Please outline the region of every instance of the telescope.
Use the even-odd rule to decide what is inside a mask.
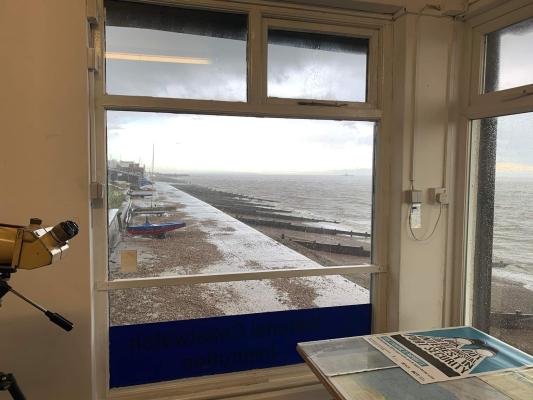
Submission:
[[[41,227],[42,221],[37,218],[31,218],[30,223],[27,227],[14,225],[0,224],[0,272],[12,273],[19,269],[34,269],[49,265],[59,260],[68,249],[68,241],[78,234],[78,227],[76,223],[72,221],[61,222],[53,227],[45,228]]]
[[[28,226],[9,225],[0,223],[0,307],[3,296],[10,292],[44,313],[50,321],[67,331],[72,330],[74,324],[59,314],[46,309],[15,290],[7,283],[11,275],[19,269],[31,270],[49,265],[61,259],[69,248],[68,241],[78,234],[78,225],[72,221],[61,222],[52,227],[41,227],[42,221],[37,218],[31,218]],[[26,400],[18,385],[13,374],[0,372],[0,391],[8,390],[14,400]]]

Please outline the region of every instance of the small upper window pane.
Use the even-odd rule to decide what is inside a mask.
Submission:
[[[486,55],[485,78],[485,93],[512,88],[529,84],[533,84],[533,18],[531,18],[492,33],[486,34]]]
[[[268,97],[326,100],[364,102],[367,98],[367,67],[369,39],[362,38],[335,36],[327,34],[309,33],[270,29],[268,36]]]
[[[107,1],[106,6],[106,90],[111,94],[234,101],[246,101],[246,75],[247,15],[225,13],[113,1]]]

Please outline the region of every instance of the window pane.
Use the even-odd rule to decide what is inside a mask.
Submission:
[[[113,94],[198,99],[246,101],[246,57],[247,15],[224,13],[112,1],[106,1],[106,84],[107,92]]]
[[[353,122],[121,112],[108,112],[108,146],[109,264],[110,279],[247,271],[282,268],[298,268],[369,263],[371,250],[373,139],[374,124],[369,122]],[[360,285],[368,287],[368,273],[356,279]]]
[[[478,304],[473,314],[480,321],[486,321],[491,334],[529,353],[533,352],[533,226],[530,222],[533,216],[530,204],[533,198],[533,113],[523,114],[480,120],[481,154],[486,160],[480,160],[480,185],[478,195],[478,216],[477,261],[478,297],[487,298],[487,305]]]
[[[268,97],[306,99],[331,100],[365,102],[367,87],[367,64],[369,39],[335,36],[323,34],[295,32],[270,29],[268,36]]]
[[[507,89],[533,83],[533,76],[531,72],[533,69],[533,17],[524,21],[486,35],[486,53],[485,92],[489,92]]]

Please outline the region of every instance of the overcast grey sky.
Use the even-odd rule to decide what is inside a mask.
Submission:
[[[220,116],[181,115],[148,113],[108,112],[108,158],[140,161],[151,169],[152,143],[155,143],[155,170],[165,172],[189,172],[193,171],[214,172],[279,173],[330,173],[334,171],[352,171],[358,169],[370,169],[372,165],[373,141],[373,123],[368,122],[307,120]]]
[[[156,169],[167,171],[233,171],[275,173],[288,172],[321,172],[337,170],[370,169],[372,165],[373,123],[293,120],[109,112],[108,117],[108,154],[110,158],[136,160],[151,166],[152,142],[156,147]],[[109,93],[120,94],[239,101],[246,101],[246,41],[164,31],[108,26],[106,30],[107,51],[141,54],[175,56],[208,59],[208,65],[112,60],[107,60],[107,89]],[[366,60],[363,54],[275,45],[269,45],[269,96],[364,101],[366,68]],[[498,118],[498,171],[508,174],[533,174],[533,113]],[[533,82],[533,27],[516,34],[501,34],[500,89]]]

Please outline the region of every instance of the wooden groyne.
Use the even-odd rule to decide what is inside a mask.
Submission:
[[[360,232],[332,229],[317,227],[313,227],[302,225],[293,224],[289,222],[278,221],[272,220],[266,220],[253,218],[249,218],[238,215],[234,217],[244,223],[251,225],[259,225],[304,232],[328,235],[344,235],[352,237],[359,237],[370,238],[371,236],[369,233],[365,232],[364,233]]]
[[[371,238],[370,234],[366,232],[358,232],[336,229],[308,226],[296,223],[312,222],[317,223],[324,222],[334,224],[339,222],[329,220],[303,217],[294,215],[291,215],[291,211],[276,208],[273,200],[237,194],[208,188],[194,184],[176,184],[175,187],[231,215],[242,222],[249,225],[262,226],[311,233],[326,235],[343,235],[351,237]]]
[[[309,249],[317,251],[321,251],[331,253],[351,255],[361,257],[370,257],[370,251],[366,250],[361,246],[349,246],[338,244],[334,244],[322,243],[314,241],[306,241],[302,240],[290,239],[294,242]]]

